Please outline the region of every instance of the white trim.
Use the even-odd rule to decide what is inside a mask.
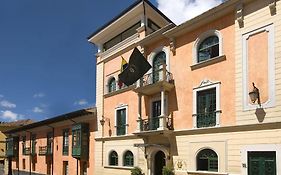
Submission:
[[[216,88],[216,127],[220,126],[220,115],[221,111],[220,92],[220,87],[221,83],[219,82],[213,82],[209,80],[203,80],[198,87],[193,88],[193,128],[197,128],[197,96],[197,92],[207,90],[212,88]]]
[[[262,104],[262,108],[267,108],[275,106],[275,63],[274,44],[275,46],[274,37],[274,27],[273,23],[268,25],[264,26],[251,31],[247,33],[242,34],[242,50],[243,80],[243,86],[242,84],[243,90],[243,109],[246,110],[251,110],[255,109],[259,107],[258,104],[253,104],[249,103],[249,97],[248,76],[248,42],[249,37],[256,34],[264,31],[268,32],[268,88],[269,86],[268,93],[268,101]],[[264,92],[259,92],[262,93]]]
[[[259,144],[257,145],[250,145],[244,146],[241,150],[241,171],[242,175],[247,175],[248,165],[248,154],[246,154],[250,151],[275,151],[276,153],[276,169],[277,175],[281,175],[281,144]],[[244,163],[245,167],[242,166]]]
[[[156,97],[152,97],[150,100],[150,106],[149,117],[152,117],[153,111],[152,112],[153,104],[152,106],[153,102],[158,101],[162,102],[161,101],[161,96],[154,96]],[[165,99],[164,103],[165,109],[165,114],[167,117],[168,113],[168,106],[167,108],[168,100],[168,96],[169,95],[165,94]]]
[[[198,51],[198,48],[199,46],[202,42],[203,41],[207,38],[211,36],[217,36],[219,40],[219,55],[217,56],[222,56],[223,54],[223,46],[222,44],[223,40],[221,32],[217,30],[209,30],[205,32],[200,35],[195,41],[192,49],[193,57],[193,65],[198,63],[198,53],[197,55]]]
[[[129,134],[128,133],[128,105],[124,104],[122,104],[118,106],[115,108],[115,124],[114,122],[115,126],[116,137],[117,135],[117,111],[123,109],[127,110],[126,111],[126,126],[125,135]]]
[[[153,65],[153,60],[158,53],[162,51],[165,52],[166,56],[166,59],[167,71],[171,72],[170,71],[170,51],[169,47],[163,46],[161,46],[153,50],[150,54],[149,56],[148,54],[148,62],[151,64],[149,65]],[[147,74],[152,73],[152,67],[147,73]]]

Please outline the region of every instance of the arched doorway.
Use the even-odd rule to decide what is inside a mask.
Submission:
[[[163,168],[166,164],[165,158],[165,154],[161,151],[159,151],[155,154],[154,161],[154,171],[153,175],[162,175],[162,170]]]

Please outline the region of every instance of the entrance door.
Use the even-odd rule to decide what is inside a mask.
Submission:
[[[276,175],[276,152],[272,151],[262,152],[252,151],[254,152],[248,152],[248,174],[251,175]]]
[[[166,164],[165,159],[165,155],[162,151],[158,151],[155,156],[154,163],[154,174],[152,175],[162,175],[162,170],[163,168]]]
[[[161,114],[161,101],[159,100],[160,101],[156,101],[152,102],[152,120],[151,122],[152,130],[156,130],[159,126],[159,118],[158,118]]]

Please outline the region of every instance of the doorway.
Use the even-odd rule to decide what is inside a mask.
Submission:
[[[162,170],[163,168],[166,164],[165,158],[165,154],[161,151],[159,151],[155,154],[154,161],[154,171],[153,175],[162,175]]]
[[[276,175],[276,152],[272,151],[258,152],[260,151],[251,151],[249,152],[248,153],[248,174],[251,175]]]

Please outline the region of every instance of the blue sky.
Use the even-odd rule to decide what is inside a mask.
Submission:
[[[95,105],[95,55],[96,49],[93,44],[88,43],[86,38],[93,32],[136,1],[134,0],[84,0],[80,1],[74,0],[7,0],[0,2],[0,96],[0,121],[8,121],[22,119],[26,119],[41,120],[83,108],[89,107]],[[183,21],[183,19],[176,20],[180,16],[179,12],[166,5],[168,0],[151,0],[152,3],[163,11],[175,21],[179,23]],[[190,8],[195,8],[188,2],[194,0],[177,0],[174,7],[181,6],[187,7],[182,9],[183,12]]]

